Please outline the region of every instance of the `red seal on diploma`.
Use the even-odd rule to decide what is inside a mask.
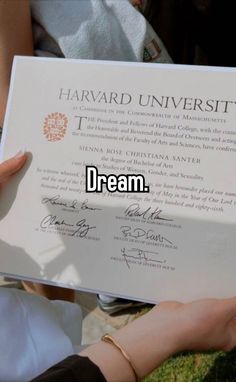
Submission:
[[[68,119],[65,115],[61,113],[56,112],[50,114],[45,118],[44,122],[43,133],[47,140],[53,142],[58,141],[64,138],[66,131],[68,123]]]

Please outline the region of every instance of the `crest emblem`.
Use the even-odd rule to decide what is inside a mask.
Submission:
[[[44,121],[43,132],[44,135],[48,141],[54,142],[63,139],[66,133],[68,123],[68,119],[65,115],[61,113],[56,112],[48,115],[47,116]]]

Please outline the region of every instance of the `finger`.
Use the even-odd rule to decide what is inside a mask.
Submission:
[[[228,301],[229,307],[229,313],[231,313],[232,317],[236,317],[236,297],[232,297],[234,298],[230,298]]]
[[[20,170],[26,161],[27,157],[25,153],[19,152],[17,155],[7,160],[0,164],[0,181],[1,181],[10,176],[19,170]]]
[[[222,306],[229,319],[230,320],[236,317],[236,297],[232,297],[234,298],[229,298],[221,301],[223,302]]]
[[[228,329],[230,332],[230,340],[226,347],[222,350],[226,351],[230,351],[233,350],[236,346],[236,320],[234,319],[230,321]]]

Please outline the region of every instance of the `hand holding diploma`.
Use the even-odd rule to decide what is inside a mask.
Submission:
[[[7,160],[0,164],[0,184],[1,184],[6,181],[9,177],[17,172],[22,168],[26,161],[27,157],[25,153],[21,151],[19,151],[15,156]]]

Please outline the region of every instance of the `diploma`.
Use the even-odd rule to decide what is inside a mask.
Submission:
[[[40,58],[18,57],[14,60],[9,98],[4,126],[1,159],[6,159],[25,147],[29,158],[25,167],[2,188],[0,206],[0,272],[13,277],[97,292],[154,303],[166,299],[185,301],[206,297],[229,297],[235,294],[236,286],[235,272],[236,264],[236,179],[234,167],[236,156],[236,106],[235,87],[236,69],[217,68]]]

